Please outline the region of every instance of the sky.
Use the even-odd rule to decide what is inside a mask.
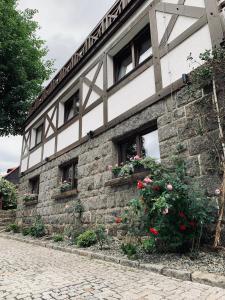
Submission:
[[[115,1],[116,0],[35,0],[20,0],[18,8],[21,10],[28,8],[37,9],[39,13],[34,17],[41,27],[38,33],[41,38],[45,40],[49,51],[47,58],[55,60],[55,66],[56,72],[63,66],[70,57],[82,43],[91,31],[100,20]],[[7,168],[19,166],[22,141],[22,137],[12,137],[0,138],[0,174],[5,172]]]

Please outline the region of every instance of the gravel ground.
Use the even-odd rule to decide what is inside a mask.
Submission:
[[[175,269],[192,271],[200,271],[204,272],[215,273],[225,275],[225,251],[213,252],[205,248],[200,251],[196,257],[187,254],[183,255],[175,254],[162,254],[158,253],[152,254],[146,254],[141,251],[138,255],[138,260],[141,263],[149,263],[156,264]],[[120,258],[128,258],[123,253],[120,247],[121,242],[116,239],[111,239],[109,247],[106,247],[102,250],[99,249],[98,244],[84,249],[86,250]],[[59,245],[68,247],[68,242],[67,241],[56,243]],[[33,240],[34,239],[28,236],[24,237],[20,234],[16,234],[16,236],[22,237],[25,239]],[[49,240],[49,243],[53,243],[48,236],[41,239],[45,241]],[[74,245],[69,245],[71,247],[77,247]]]

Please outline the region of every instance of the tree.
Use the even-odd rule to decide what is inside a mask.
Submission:
[[[43,41],[37,35],[38,23],[32,20],[37,11],[29,9],[22,11],[17,10],[17,0],[0,0],[0,136],[15,135],[21,133],[23,124],[28,115],[28,111],[33,101],[41,91],[43,82],[48,79],[53,71],[53,62],[49,60],[44,60],[48,50],[45,46]]]

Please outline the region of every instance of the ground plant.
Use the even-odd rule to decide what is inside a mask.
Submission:
[[[2,196],[3,200],[3,209],[13,209],[17,207],[17,195],[16,186],[3,178],[0,178],[0,196]]]
[[[15,223],[13,223],[9,225],[8,226],[6,231],[10,231],[14,233],[19,233],[20,231],[20,227]]]
[[[53,240],[55,243],[64,241],[64,236],[60,234],[56,234],[53,236]]]
[[[96,233],[92,230],[88,230],[86,231],[80,235],[78,237],[76,241],[77,246],[80,247],[85,247],[83,248],[90,247],[92,245],[96,244],[97,240],[97,238]]]
[[[37,238],[43,237],[46,233],[45,230],[45,226],[43,221],[41,217],[42,216],[37,216],[34,223],[30,228],[30,235]]]
[[[95,231],[97,242],[99,246],[100,250],[102,250],[104,245],[109,243],[108,235],[107,235],[105,226],[101,224],[97,224],[95,227]]]

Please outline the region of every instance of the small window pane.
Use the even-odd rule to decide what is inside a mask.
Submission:
[[[73,98],[69,99],[69,100],[65,102],[64,107],[64,122],[66,122],[72,118],[74,113],[73,110]]]
[[[78,115],[79,113],[79,103],[80,105],[79,96],[79,91],[77,91],[77,93],[75,95],[75,102],[74,115]]]
[[[128,161],[130,161],[130,159],[137,155],[137,147],[136,138],[131,138],[131,139],[121,144],[120,147],[121,154],[120,163],[122,162],[124,163]]]
[[[132,71],[133,67],[132,56],[131,52],[131,48],[127,48],[126,50],[122,52],[116,57],[115,61],[116,77],[116,81],[118,81],[131,71]]]
[[[33,194],[39,194],[39,177],[35,177],[37,178],[34,178],[30,180],[31,192]]]
[[[135,47],[137,51],[137,64],[139,64],[152,55],[152,51],[151,42],[150,32],[149,25],[143,30],[143,33],[136,39],[135,43]]]
[[[72,184],[72,188],[77,188],[77,184],[78,172],[77,162],[74,162],[62,167],[61,166],[62,174],[62,182],[68,182]]]
[[[41,143],[42,142],[43,128],[43,124],[39,126],[36,130],[36,143],[35,144],[37,145]]]
[[[158,130],[156,130],[142,136],[141,138],[142,148],[142,156],[147,157],[151,157],[159,161],[160,161],[160,152],[158,134]]]

